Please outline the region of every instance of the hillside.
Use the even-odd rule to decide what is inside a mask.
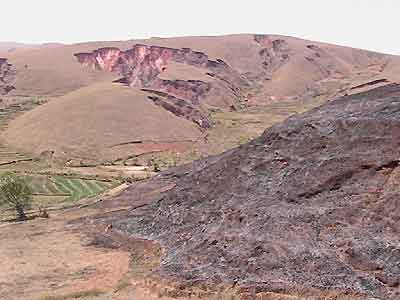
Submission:
[[[0,299],[62,299],[164,299],[371,300],[396,300],[400,299],[399,192],[400,84],[400,57],[277,35],[246,34],[210,37],[155,38],[143,40],[38,45],[0,44],[0,171],[12,171],[25,179],[32,190],[33,199],[26,222],[15,222],[15,212],[7,206],[0,206],[1,258],[5,272],[0,273]]]
[[[400,271],[399,266],[399,189],[400,85],[392,84],[366,92],[340,98],[304,114],[295,116],[265,131],[263,135],[249,143],[220,155],[169,171],[143,184],[130,187],[108,204],[98,205],[109,208],[119,203],[132,206],[124,212],[106,214],[99,217],[118,231],[133,237],[149,239],[160,244],[164,250],[160,270],[162,275],[179,281],[182,289],[202,284],[232,286],[251,299],[256,299],[255,295],[269,299],[333,299],[338,300],[383,299],[394,300],[399,298]]]
[[[16,119],[10,126],[5,135],[5,140],[9,143],[23,149],[28,149],[32,152],[39,153],[52,149],[56,149],[61,152],[58,156],[66,161],[74,159],[88,163],[106,157],[111,161],[115,160],[127,153],[134,155],[140,155],[140,153],[173,149],[183,149],[201,137],[201,132],[193,123],[179,118],[154,105],[148,101],[144,92],[109,83],[99,83],[78,90],[56,99],[31,111]]]
[[[279,113],[287,117],[292,113],[303,111],[303,102],[316,99],[316,105],[328,99],[347,94],[356,93],[398,80],[400,72],[400,61],[399,57],[283,36],[251,34],[209,37],[154,38],[143,40],[86,43],[71,45],[51,45],[33,48],[19,48],[11,52],[0,52],[15,69],[15,77],[12,85],[15,89],[9,91],[8,97],[29,97],[36,96],[50,98],[61,97],[60,101],[49,103],[11,122],[4,136],[11,146],[36,154],[47,150],[55,152],[55,156],[86,161],[89,156],[99,163],[115,160],[116,155],[107,148],[115,144],[125,143],[138,138],[160,144],[167,140],[171,147],[141,147],[153,151],[169,150],[176,153],[198,151],[207,156],[215,146],[207,140],[208,135],[214,136],[219,124],[214,115],[258,109],[275,102],[290,101],[299,103],[299,108],[289,113]],[[89,113],[97,120],[106,120],[93,122],[82,113],[80,103],[91,103],[95,108],[97,99],[102,99],[105,87],[112,82],[116,83],[108,94],[109,112],[113,110],[123,111],[124,115],[113,119],[111,130],[104,131],[110,122],[111,115],[102,109],[94,109]],[[138,153],[136,148],[126,147],[117,154],[125,158]],[[238,140],[245,140],[255,136],[244,131],[238,135]],[[79,124],[80,131],[71,133],[66,121],[70,124]],[[174,147],[173,142],[187,141],[185,147]],[[132,101],[128,107],[118,106],[130,97]],[[170,136],[164,132],[178,129],[179,133]],[[129,96],[124,86],[129,86],[132,90]],[[123,101],[117,101],[124,90]],[[205,139],[198,140],[200,131]],[[32,136],[32,129],[38,134]],[[224,137],[223,133],[216,139]]]

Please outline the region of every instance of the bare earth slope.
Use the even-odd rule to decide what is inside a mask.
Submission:
[[[261,137],[247,144],[218,156],[183,167],[171,174],[177,182],[176,187],[139,212],[133,210],[124,218],[111,219],[114,227],[127,234],[158,241],[164,248],[164,256],[161,268],[164,273],[189,284],[202,282],[238,285],[244,293],[251,291],[259,294],[273,292],[285,299],[334,299],[338,300],[399,299],[400,269],[399,211],[400,103],[400,85],[392,84],[363,93],[341,98],[302,115],[295,116],[265,131]],[[134,186],[116,198],[133,203],[140,198]],[[163,175],[151,181],[163,181]]]
[[[128,142],[133,137],[151,140],[157,135],[157,144],[163,141],[167,131],[185,131],[176,141],[183,137],[190,140],[201,131],[206,136],[215,126],[212,112],[230,112],[255,107],[276,101],[299,101],[316,97],[327,99],[346,94],[350,94],[373,88],[399,79],[400,61],[399,57],[283,36],[249,34],[210,37],[154,38],[143,40],[86,43],[71,45],[51,45],[33,48],[19,48],[11,52],[0,51],[0,55],[6,57],[15,70],[15,76],[9,96],[63,96],[63,100],[45,105],[31,114],[23,115],[10,124],[5,136],[9,143],[28,152],[55,151],[56,156],[76,158],[78,152],[75,148],[83,148],[88,157],[97,157],[101,162],[115,158],[108,150],[109,145]],[[92,122],[81,113],[79,104],[88,101],[96,105],[95,100],[103,98],[104,85],[113,81],[132,88],[130,107],[124,107],[125,115],[120,123],[118,118],[113,119],[112,131],[103,132],[110,123]],[[115,94],[108,93],[109,108],[120,110],[118,98],[120,89],[114,87]],[[137,149],[126,146],[118,155],[127,156],[137,153]],[[65,126],[67,119],[69,124],[78,124],[82,131],[71,134],[70,127]],[[92,114],[99,114],[95,117],[98,121],[105,115],[102,109],[93,109]],[[168,149],[179,152],[183,148],[172,145]],[[144,147],[150,151],[165,149],[164,147]],[[78,94],[81,102],[72,101],[67,105],[68,99],[75,99]],[[33,125],[32,120],[38,120],[36,129]],[[127,117],[134,123],[125,123]],[[167,120],[175,120],[174,126]],[[37,130],[37,135],[32,135],[33,130]],[[160,110],[165,111],[162,118]],[[152,133],[148,136],[148,127]]]

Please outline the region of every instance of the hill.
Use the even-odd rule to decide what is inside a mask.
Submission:
[[[249,143],[220,155],[169,171],[145,183],[131,187],[113,199],[107,207],[119,202],[132,207],[124,212],[102,215],[103,220],[128,236],[148,239],[159,243],[163,248],[163,257],[160,267],[161,273],[181,282],[181,288],[203,284],[233,286],[245,295],[270,299],[333,299],[337,300],[362,299],[398,299],[400,279],[399,258],[399,185],[400,85],[392,84],[355,95],[343,97],[304,114],[295,116],[265,131],[263,135]]]
[[[218,124],[214,113],[239,112],[268,105],[275,102],[288,101],[302,103],[307,100],[317,99],[316,103],[342,95],[356,93],[398,80],[400,72],[400,61],[399,57],[283,36],[250,34],[210,37],[155,38],[143,40],[86,43],[71,45],[55,45],[32,48],[23,48],[0,54],[6,57],[15,70],[14,90],[9,91],[9,97],[36,96],[49,98],[62,97],[61,101],[46,104],[30,114],[21,116],[11,124],[5,134],[6,141],[13,146],[29,152],[38,153],[46,150],[55,151],[55,156],[75,159],[93,157],[101,163],[115,159],[115,155],[108,150],[109,145],[129,142],[133,137],[156,142],[184,140],[197,140],[201,131],[206,140],[183,147],[189,151],[198,151],[208,154],[213,146],[207,142],[207,135],[213,136]],[[130,95],[132,102],[122,119],[113,118],[113,131],[108,133],[107,142],[103,141],[105,125],[100,122],[90,123],[80,111],[80,106],[72,107],[78,102],[67,99],[76,99],[78,94],[82,103],[88,101],[96,105],[94,101],[103,97],[104,87],[112,82],[122,86],[111,88],[116,94],[107,93],[109,98],[118,99],[125,85],[133,89]],[[186,132],[177,139],[165,139],[164,131],[179,128]],[[79,124],[83,130],[78,133],[70,134],[70,128],[65,126],[65,119],[70,124]],[[136,154],[135,150],[126,147],[119,155],[126,157]],[[121,120],[129,119],[147,122],[158,119],[158,123],[127,123]],[[99,121],[104,115],[100,109],[94,109]],[[181,152],[182,148],[170,145],[169,151]],[[114,107],[123,102],[114,101],[111,108],[121,111],[122,107]],[[244,130],[242,134],[244,139],[252,138]],[[31,134],[32,130],[38,131],[37,137]],[[54,131],[62,138],[54,139]],[[303,104],[299,104],[299,108],[295,111],[302,111]],[[38,120],[33,128],[31,120]],[[175,119],[174,125],[165,123]],[[150,135],[145,128],[152,128]],[[154,151],[155,147],[149,147],[149,152]],[[76,151],[80,146],[85,151]],[[160,119],[160,109],[164,111]]]
[[[72,163],[74,159],[87,164],[105,157],[112,162],[124,154],[139,155],[145,152],[149,152],[173,149],[183,149],[201,137],[201,132],[193,123],[179,118],[152,104],[147,98],[146,93],[126,87],[109,83],[98,83],[75,91],[56,99],[25,114],[10,124],[4,138],[7,142],[34,153],[39,153],[54,149],[58,151],[58,157]]]

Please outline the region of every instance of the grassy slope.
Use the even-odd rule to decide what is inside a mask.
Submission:
[[[10,143],[29,152],[38,153],[47,150],[56,150],[56,154],[62,156],[62,150],[88,159],[103,157],[110,159],[116,158],[122,155],[116,147],[111,149],[111,145],[138,140],[171,141],[175,142],[198,139],[201,133],[193,123],[178,117],[154,105],[147,99],[147,95],[139,90],[109,83],[101,83],[77,90],[27,113],[10,123],[9,128],[5,135],[5,139]]]
[[[91,177],[79,176],[74,177],[55,174],[63,172],[52,171],[48,171],[48,163],[42,159],[36,159],[34,155],[24,152],[19,151],[12,147],[0,143],[0,173],[8,171],[15,171],[25,176],[33,191],[34,195],[34,208],[40,206],[44,207],[51,206],[55,204],[69,204],[87,197],[91,197],[99,194],[115,186],[119,181],[115,179],[101,180],[96,180]],[[39,105],[40,101],[36,99],[29,98],[17,103],[0,107],[0,132],[8,127],[8,123],[15,117]],[[51,175],[42,175],[41,172],[45,170]],[[0,212],[6,208],[1,206]]]
[[[118,47],[126,50],[136,43],[177,48],[187,47],[207,53],[213,59],[221,58],[242,73],[258,71],[262,69],[259,54],[261,48],[254,40],[252,35],[226,35],[228,36],[204,37],[152,38],[151,39],[108,42],[95,42],[67,45],[53,45],[45,47],[29,48],[20,48],[12,52],[0,51],[0,55],[8,58],[18,71],[15,94],[32,95],[61,95],[99,81],[108,81],[119,76],[100,72],[89,71],[78,64],[73,54],[79,52],[89,52],[102,47]],[[399,58],[350,48],[315,42],[289,37],[276,36],[272,35],[275,39],[284,38],[292,50],[290,63],[268,83],[268,87],[274,87],[278,96],[304,89],[306,85],[318,77],[318,70],[306,61],[304,57],[310,54],[310,50],[305,47],[310,44],[317,45],[329,54],[322,59],[334,64],[344,73],[355,71],[354,66],[358,65],[367,67],[371,62],[371,57],[379,58],[383,57],[388,64],[384,72],[387,77],[395,76],[399,68]]]
[[[15,85],[16,89],[11,95],[33,96],[31,95],[59,96],[99,81],[110,81],[118,77],[117,75],[87,70],[78,64],[73,54],[77,52],[91,51],[95,46],[124,46],[128,47],[131,43],[126,42],[114,43],[108,43],[79,44],[75,45],[62,45],[49,47],[31,48],[26,49],[22,48],[9,53],[0,51],[0,56],[7,57],[17,71],[17,77]]]
[[[89,70],[78,64],[73,54],[79,52],[88,52],[101,47],[111,46],[126,49],[137,43],[178,48],[187,47],[207,53],[213,59],[221,58],[242,73],[260,71],[262,63],[259,53],[262,47],[255,42],[253,35],[231,35],[215,37],[199,37],[155,38],[144,40],[108,42],[95,42],[70,45],[55,45],[30,49],[18,49],[10,53],[3,53],[17,69],[17,78],[15,95],[31,95],[64,96],[57,100],[19,118],[13,122],[5,137],[13,145],[31,152],[38,153],[45,150],[56,150],[60,156],[65,149],[74,155],[86,159],[94,158],[113,159],[146,150],[140,149],[132,145],[114,148],[108,148],[115,144],[137,139],[167,141],[196,140],[200,135],[198,129],[192,124],[150,104],[142,92],[135,90],[129,90],[108,84],[119,75]],[[311,44],[316,45],[326,52],[320,59],[321,63],[334,65],[336,69],[348,78],[348,85],[357,84],[370,76],[390,77],[398,73],[400,66],[398,57],[388,56],[350,48],[313,42],[289,37],[271,36],[276,39],[284,38],[292,50],[290,61],[260,87],[260,94],[249,102],[257,105],[265,103],[265,99],[271,95],[280,100],[289,95],[299,95],[308,89],[309,85],[321,78],[321,71],[315,66],[304,58],[313,54],[306,46]],[[174,79],[205,79],[204,70],[180,64],[170,64],[163,77]],[[230,128],[218,126],[210,134],[218,131],[216,141],[221,138],[233,140],[228,136],[247,135],[248,126],[236,126],[235,131],[244,131],[234,134]],[[382,72],[376,72],[374,62],[388,64]],[[259,114],[243,115],[243,118],[263,118],[263,108]],[[328,87],[337,85],[333,79],[323,83]],[[170,143],[171,149],[183,150]],[[159,148],[152,146],[147,149],[153,151]],[[169,148],[163,145],[162,149]]]

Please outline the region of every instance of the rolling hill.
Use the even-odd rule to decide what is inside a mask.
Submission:
[[[110,160],[116,160],[127,151],[133,155],[156,150],[168,150],[170,146],[174,149],[184,148],[201,137],[201,132],[193,123],[179,118],[154,105],[148,100],[145,92],[110,83],[98,83],[76,90],[24,114],[22,118],[17,118],[5,133],[5,139],[9,143],[23,149],[28,149],[32,152],[39,153],[52,149],[60,150],[59,157],[67,160],[73,158],[88,162],[106,157]],[[21,139],[21,135],[15,135],[14,132],[27,133],[35,133],[28,139]]]
[[[219,125],[214,117],[216,113],[238,112],[265,106],[281,101],[303,102],[310,99],[322,100],[348,94],[356,93],[397,80],[400,75],[400,61],[399,57],[283,36],[250,34],[212,37],[154,38],[143,40],[86,43],[71,45],[52,45],[33,48],[19,48],[11,52],[0,51],[0,56],[4,56],[15,70],[14,89],[9,92],[7,97],[27,97],[36,96],[56,99],[12,121],[4,135],[5,141],[14,147],[36,154],[45,151],[54,151],[57,157],[104,162],[148,151],[191,151],[201,149],[206,153],[211,146],[206,138]],[[108,150],[116,144],[124,144],[118,149]]]

